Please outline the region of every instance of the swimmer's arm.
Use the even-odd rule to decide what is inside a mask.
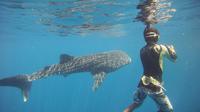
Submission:
[[[161,45],[162,49],[161,54],[166,57],[170,60],[174,62],[176,61],[177,57],[177,55],[173,46],[171,45]]]

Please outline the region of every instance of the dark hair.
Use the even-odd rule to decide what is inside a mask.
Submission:
[[[152,43],[153,41],[153,43],[157,42],[160,34],[158,30],[154,28],[150,27],[151,28],[145,28],[144,33],[144,38],[147,43]],[[159,36],[157,36],[150,38],[148,37],[147,39],[146,34],[150,32],[154,32]]]

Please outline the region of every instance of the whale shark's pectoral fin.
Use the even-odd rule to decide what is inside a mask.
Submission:
[[[93,73],[94,83],[93,84],[93,88],[92,86],[93,91],[96,91],[98,88],[102,83],[105,78],[106,73],[104,72],[99,72],[97,73]]]

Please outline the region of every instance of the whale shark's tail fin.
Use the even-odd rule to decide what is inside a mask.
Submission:
[[[24,102],[27,102],[29,97],[29,92],[31,88],[32,82],[28,80],[28,75],[19,75],[15,76],[6,78],[0,79],[0,86],[7,86],[16,87],[22,90],[22,93]]]

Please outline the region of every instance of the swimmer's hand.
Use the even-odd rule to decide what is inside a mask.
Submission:
[[[166,49],[167,48],[171,58],[174,60],[178,59],[177,58],[177,56],[173,45],[166,45]]]

